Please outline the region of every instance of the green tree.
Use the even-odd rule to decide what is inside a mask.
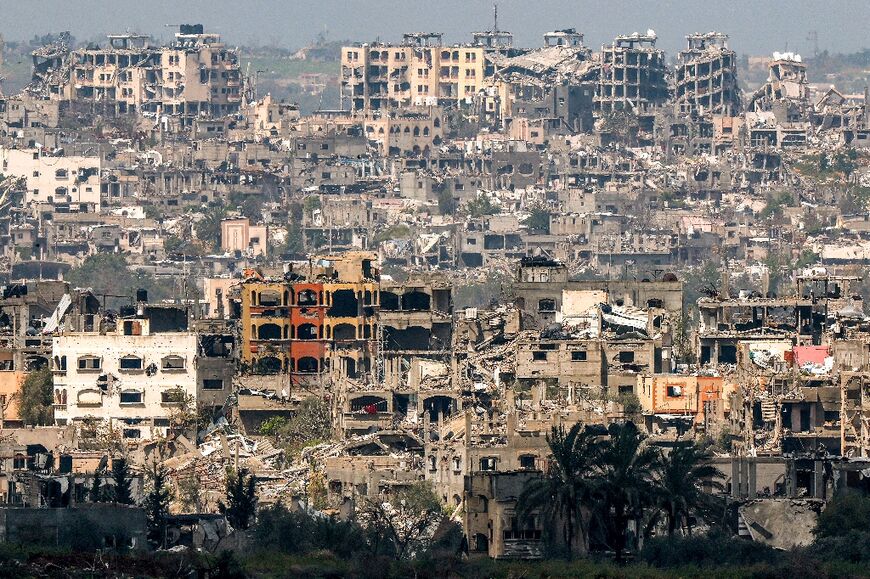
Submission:
[[[441,215],[452,215],[456,210],[456,202],[449,188],[446,184],[438,184],[433,187],[437,195],[438,207]]]
[[[544,477],[530,480],[523,489],[518,499],[518,517],[525,522],[537,511],[541,511],[546,522],[545,529],[549,530],[548,540],[566,549],[569,555],[576,551],[585,554],[589,547],[589,529],[594,488],[593,481],[596,471],[596,465],[602,450],[601,444],[593,433],[577,422],[566,433],[565,426],[553,427],[547,439],[551,455]]]
[[[398,223],[380,231],[374,236],[372,241],[376,244],[378,244],[384,241],[395,239],[408,239],[411,235],[411,230],[405,223]]]
[[[211,251],[218,251],[221,245],[221,221],[227,217],[226,209],[222,206],[209,208],[195,226],[195,230],[197,238],[204,247]]]
[[[79,266],[72,269],[65,275],[65,279],[74,287],[91,287],[97,294],[134,295],[136,289],[142,288],[148,291],[149,299],[156,301],[171,297],[175,294],[174,285],[170,282],[155,279],[152,275],[139,271],[130,271],[125,255],[120,254],[95,254],[87,257]],[[129,303],[129,300],[120,299],[120,303]]]
[[[226,503],[220,501],[219,506],[220,512],[225,515],[232,526],[237,529],[248,529],[255,518],[257,505],[256,488],[256,481],[254,476],[249,474],[247,470],[243,468],[236,471],[231,470],[228,474],[226,482]]]
[[[672,536],[677,528],[686,528],[691,535],[691,522],[694,515],[712,522],[717,514],[721,516],[723,511],[717,512],[717,507],[724,507],[715,497],[703,490],[704,484],[721,491],[724,487],[719,479],[723,476],[712,464],[712,454],[693,443],[676,447],[669,453],[661,457],[656,467],[656,505],[664,515],[667,523],[668,535]]]
[[[855,491],[841,491],[833,497],[819,517],[814,532],[817,538],[838,537],[843,537],[854,531],[866,532],[870,524],[870,497]]]
[[[543,208],[533,208],[531,211],[529,216],[525,222],[529,230],[549,234],[550,232],[550,212]]]
[[[688,315],[684,312],[680,312],[674,320],[673,335],[674,356],[677,363],[683,363],[694,364],[697,358],[694,349],[694,343],[692,339],[689,326],[690,322]]]
[[[261,222],[263,218],[262,208],[263,204],[263,197],[258,194],[240,194],[235,196],[231,196],[231,202],[233,206],[237,207],[242,216],[248,218],[254,224]]]
[[[822,152],[819,157],[819,172],[827,172],[830,168],[830,160],[828,156],[825,152]]]
[[[617,401],[622,406],[625,417],[631,420],[635,420],[641,416],[642,410],[642,405],[637,395],[632,392],[619,394]]]
[[[801,269],[814,264],[819,263],[820,256],[809,249],[804,249],[801,253],[795,265],[795,269]]]
[[[293,415],[282,424],[276,426],[277,431],[276,438],[291,454],[306,446],[316,445],[333,437],[331,410],[328,405],[320,398],[308,397],[301,402]]]
[[[482,217],[482,216],[498,214],[501,212],[501,208],[497,205],[493,203],[488,195],[479,193],[476,198],[469,200],[466,204],[465,209],[467,214],[471,217]]]
[[[112,494],[113,502],[130,505],[134,502],[132,497],[131,486],[131,477],[129,467],[126,458],[121,458],[113,461],[112,470],[112,477],[114,484]]]
[[[684,309],[691,319],[697,308],[697,300],[709,291],[716,291],[720,289],[720,266],[718,262],[712,259],[704,262],[702,266],[689,269],[684,275]]]
[[[376,554],[387,554],[398,560],[408,559],[427,551],[436,527],[444,517],[441,508],[441,503],[428,482],[420,481],[400,490],[386,500],[378,499],[366,500],[359,514],[360,520],[369,533],[370,541]]]
[[[608,430],[610,436],[598,458],[597,465],[600,473],[595,482],[595,491],[602,503],[605,515],[603,519],[617,561],[622,562],[627,545],[629,521],[642,521],[646,509],[654,504],[656,493],[656,487],[653,475],[657,467],[660,455],[657,449],[644,443],[645,438],[636,425],[631,422],[611,424]]]
[[[291,218],[287,226],[287,234],[284,249],[284,253],[296,254],[300,254],[305,252],[304,236],[302,228],[298,220],[292,217]]]
[[[272,416],[261,423],[258,429],[258,433],[263,436],[277,436],[280,432],[281,428],[285,426],[287,422],[286,418],[282,416]]]
[[[48,425],[54,422],[53,406],[54,391],[52,374],[50,368],[46,367],[28,374],[21,387],[20,396],[19,413],[24,423],[30,425]]]
[[[790,206],[793,200],[791,193],[783,191],[784,192],[774,193],[768,195],[766,206],[761,211],[760,216],[762,219],[773,218],[778,218],[782,216],[784,207]]]
[[[89,502],[94,503],[103,502],[104,494],[102,486],[101,475],[100,471],[95,471],[93,480],[91,486],[89,490]]]
[[[200,488],[200,484],[195,475],[191,474],[180,479],[178,483],[178,499],[181,504],[182,508],[185,512],[201,512],[202,508],[202,502]]]
[[[309,195],[304,198],[302,207],[303,207],[304,214],[309,216],[316,210],[321,208],[321,201],[319,195]]]
[[[155,547],[162,548],[166,546],[167,518],[169,514],[171,495],[167,483],[167,475],[165,470],[161,465],[154,463],[148,473],[151,487],[143,502],[143,506],[146,512],[148,529],[148,539]]]

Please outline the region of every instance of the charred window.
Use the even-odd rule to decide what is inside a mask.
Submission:
[[[281,304],[281,293],[274,291],[264,291],[260,293],[259,300],[259,306],[277,306]]]
[[[329,315],[333,317],[355,317],[359,315],[359,302],[353,290],[345,289],[333,292],[332,297],[332,306],[329,311]]]
[[[316,326],[312,324],[303,324],[298,327],[296,335],[298,339],[303,340],[314,340],[318,339],[318,330]]]
[[[356,339],[356,330],[352,324],[338,324],[333,329],[333,339],[337,341],[347,341]]]
[[[83,356],[78,359],[78,370],[99,370],[101,367],[101,358],[94,356]]]
[[[185,369],[186,365],[186,361],[184,357],[175,355],[171,355],[163,358],[161,362],[163,370],[181,370]]]
[[[719,363],[728,364],[736,364],[737,360],[737,349],[735,345],[722,344],[720,346],[719,355],[718,359]]]
[[[223,390],[224,385],[223,380],[219,379],[203,379],[203,390]]]
[[[254,366],[255,372],[259,374],[275,374],[281,372],[281,361],[276,357],[272,356],[268,356],[258,359]]]
[[[429,295],[423,292],[418,291],[414,291],[405,294],[402,298],[403,306],[403,310],[408,311],[426,311],[430,310],[431,299]]]
[[[143,400],[143,393],[139,391],[128,391],[120,393],[120,404],[141,404]]]
[[[185,395],[183,390],[178,388],[174,388],[161,392],[161,403],[166,404],[180,404],[184,402]]]
[[[302,306],[317,306],[317,294],[313,290],[307,289],[306,290],[300,291],[297,297],[297,305]]]
[[[257,328],[257,338],[261,340],[280,340],[282,336],[281,328],[276,324],[263,324]]]
[[[319,368],[319,363],[317,359],[313,357],[303,357],[298,360],[297,365],[297,371],[301,373],[317,373]]]
[[[392,292],[382,291],[380,298],[380,306],[382,311],[399,311],[399,299],[398,295]]]

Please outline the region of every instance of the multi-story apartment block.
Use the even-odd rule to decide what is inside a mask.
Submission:
[[[596,110],[602,113],[621,110],[627,110],[642,114],[648,113],[655,107],[664,103],[668,97],[665,56],[662,50],[655,47],[657,37],[654,32],[649,31],[645,34],[618,35],[611,45],[602,46],[601,57],[601,71],[597,94],[594,99]]]
[[[687,35],[687,48],[679,53],[675,81],[675,101],[683,112],[700,112],[718,114],[733,115],[740,111],[741,102],[736,70],[736,53],[728,47],[726,34],[715,32]]]
[[[75,307],[66,318],[66,329],[54,336],[52,354],[55,397],[55,420],[58,425],[75,425],[85,436],[98,422],[127,439],[147,439],[166,434],[174,418],[195,408],[198,401],[206,399],[211,406],[219,405],[230,393],[232,370],[231,339],[191,331],[188,325],[188,312],[180,307],[148,305],[140,302],[137,307],[131,307],[114,321],[107,315],[98,320],[94,314],[83,314]],[[220,358],[226,367],[221,369],[213,363],[202,363],[209,358]]]
[[[46,53],[44,49],[34,53],[34,87],[40,87],[54,99],[95,103],[113,108],[120,113],[136,111],[183,116],[191,119],[199,115],[220,116],[237,112],[241,103],[241,74],[237,51],[225,47],[219,35],[205,32],[202,25],[181,25],[173,43],[163,47],[151,46],[149,37],[135,34],[109,35],[107,46]]]
[[[441,34],[434,33],[405,34],[401,45],[376,43],[342,47],[341,59],[341,83],[343,104],[354,110],[379,110],[411,105],[454,104],[475,96],[484,85],[487,70],[485,56],[488,47],[481,45],[442,45]]]
[[[284,281],[268,280],[253,275],[239,286],[242,344],[241,363],[248,372],[263,374],[286,374],[291,376],[292,385],[312,386],[323,381],[331,370],[354,378],[373,370],[375,326],[375,313],[379,303],[377,256],[368,252],[313,258],[308,272],[289,272]]]
[[[99,212],[101,201],[101,157],[91,155],[53,155],[39,148],[17,149],[0,148],[0,173],[25,178],[24,203],[49,204],[56,212],[73,212],[92,213]]]

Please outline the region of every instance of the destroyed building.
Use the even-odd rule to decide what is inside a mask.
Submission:
[[[182,420],[182,415],[201,404],[205,407],[222,406],[231,392],[233,364],[232,334],[216,332],[198,333],[191,330],[186,308],[160,306],[147,303],[147,293],[140,291],[136,305],[126,306],[116,315],[101,311],[92,296],[82,296],[77,304],[67,297],[62,325],[53,339],[52,370],[54,376],[55,422],[60,425],[74,425],[83,437],[96,438],[102,431],[115,432],[127,440],[149,439],[166,434],[174,420]],[[200,363],[200,359],[224,360],[216,364]]]
[[[524,484],[548,470],[550,429],[582,422],[603,435],[607,425],[630,420],[665,451],[692,441],[712,442],[737,534],[783,549],[806,543],[807,532],[785,533],[768,518],[808,526],[837,488],[867,488],[870,329],[859,278],[870,255],[867,198],[868,91],[812,82],[819,71],[790,52],[740,60],[723,33],[689,34],[671,69],[653,31],[619,36],[599,51],[587,47],[578,28],[545,32],[542,46],[520,47],[496,22],[466,43],[450,44],[439,33],[409,33],[402,40],[334,46],[334,74],[318,73],[341,96],[338,110],[301,87],[300,103],[288,102],[281,70],[307,67],[300,57],[280,53],[281,65],[245,71],[238,51],[199,25],[185,25],[166,47],[134,32],[110,36],[107,43],[75,46],[67,34],[34,51],[33,83],[19,95],[0,96],[0,275],[6,283],[0,303],[0,493],[8,505],[82,505],[95,477],[107,474],[107,445],[124,450],[139,467],[161,462],[174,489],[171,547],[223,548],[230,530],[217,512],[230,469],[250,470],[261,505],[283,504],[344,519],[423,480],[463,525],[470,556],[534,559],[545,555],[542,513],[520,522],[516,504]],[[109,290],[68,287],[86,265],[124,259],[131,274],[157,286],[164,300],[122,299]],[[43,367],[52,371],[54,426],[21,428],[20,393],[27,374]],[[202,500],[182,507],[181,492],[191,479],[198,482]],[[317,433],[287,434],[301,421],[318,422]],[[276,55],[265,49],[250,54],[251,65]],[[257,95],[261,75],[270,76],[270,93]]]
[[[703,34],[694,34],[687,36],[687,48],[679,53],[675,81],[675,103],[683,113],[709,113],[734,117],[741,109],[740,93],[737,81],[737,72],[736,53],[728,47],[726,34],[714,32]]]
[[[402,44],[376,43],[342,47],[341,78],[342,99],[353,110],[384,110],[406,105],[455,104],[465,98],[474,96],[485,80],[486,48],[478,45],[442,45],[442,35],[437,33],[405,34]]]
[[[663,51],[655,47],[657,36],[651,29],[644,34],[637,33],[617,36],[612,44],[603,46],[601,52],[601,72],[594,100],[596,111],[605,114],[617,111],[630,111],[642,116],[650,114],[657,107],[665,103],[668,97],[667,70]]]
[[[119,113],[140,111],[157,115],[176,115],[184,119],[181,123],[186,125],[199,115],[222,116],[236,112],[241,102],[241,73],[237,52],[226,47],[219,35],[206,32],[201,24],[182,24],[170,46],[152,46],[150,37],[131,33],[110,35],[106,46],[72,49],[67,45],[60,45],[49,51],[45,48],[34,52],[34,77],[30,91],[57,100],[86,103]]]

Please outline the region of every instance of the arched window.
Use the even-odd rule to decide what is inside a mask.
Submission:
[[[184,357],[176,355],[169,355],[162,358],[161,363],[161,368],[166,371],[167,370],[184,370],[186,367],[186,360]]]
[[[334,326],[332,334],[335,341],[347,341],[356,339],[356,331],[353,325],[344,323]]]
[[[297,339],[304,340],[314,340],[318,339],[318,332],[317,327],[313,324],[303,324],[298,326],[297,333]]]
[[[317,359],[309,356],[300,358],[297,363],[297,371],[301,373],[318,373],[319,363]]]
[[[314,291],[310,289],[306,289],[299,292],[297,299],[297,305],[302,306],[317,306],[317,295]]]
[[[261,340],[280,340],[282,335],[281,328],[276,324],[271,323],[260,325],[257,331],[257,337]]]

